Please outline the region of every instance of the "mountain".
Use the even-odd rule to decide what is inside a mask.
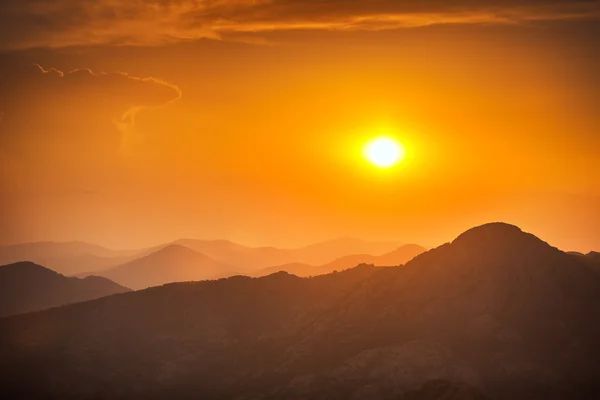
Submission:
[[[285,249],[272,247],[248,247],[224,240],[207,240],[181,239],[171,243],[182,245],[212,258],[222,263],[230,265],[240,272],[252,274],[268,265],[279,265],[293,263],[300,263],[314,265],[322,265],[343,256],[356,253],[365,253],[378,255],[395,249],[399,246],[395,242],[375,241],[366,241],[361,239],[347,238],[339,238],[298,248]]]
[[[401,265],[407,262],[423,252],[428,251],[424,247],[414,244],[408,244],[399,247],[392,251],[379,256],[375,256],[366,254],[361,254],[351,255],[339,258],[320,267],[318,272],[327,273],[348,268],[353,267],[359,264],[370,264],[378,266],[396,266]]]
[[[220,274],[232,271],[232,267],[221,263],[205,255],[183,246],[174,244],[168,246],[148,255],[107,270],[97,272],[97,274],[134,289],[141,289],[173,282],[195,281],[207,279],[211,279]]]
[[[573,255],[586,264],[595,271],[600,272],[600,253],[593,251],[586,254],[579,253],[575,252],[569,252],[569,254]]]
[[[184,246],[220,262],[231,266],[236,270],[246,272],[251,271],[258,266],[265,266],[261,263],[269,260],[288,260],[286,251],[272,247],[249,247],[241,245],[225,240],[207,240],[185,239],[180,239],[172,243]]]
[[[268,265],[278,265],[297,262],[318,265],[329,262],[339,257],[358,252],[380,254],[393,249],[398,246],[391,242],[380,242],[349,238],[341,238],[293,249],[283,249],[272,247],[249,247],[225,240],[210,240],[182,239],[144,249],[134,250],[113,250],[83,242],[42,242],[18,244],[0,247],[0,264],[7,264],[22,261],[31,261],[48,267],[62,274],[74,276],[103,275],[105,271],[147,256],[174,245],[184,246],[223,264],[231,266],[231,270],[240,273],[252,274]],[[215,276],[224,276],[221,272]]]
[[[8,264],[23,261],[30,261],[45,266],[65,275],[74,275],[89,271],[94,271],[104,269],[121,264],[135,257],[135,251],[117,251],[84,242],[72,241],[74,242],[43,242],[27,243],[4,246],[0,246],[0,264]]]
[[[427,250],[419,245],[412,244],[408,244],[399,247],[395,250],[380,256],[376,256],[368,254],[355,254],[342,257],[322,265],[316,266],[300,263],[292,263],[265,268],[260,270],[253,275],[258,276],[265,276],[280,271],[284,271],[295,275],[304,277],[315,276],[343,270],[354,267],[360,264],[370,264],[380,266],[395,266],[403,264]]]
[[[596,265],[600,266],[600,252],[597,252],[593,251],[586,254],[586,256],[591,262],[596,264]]]
[[[303,277],[310,277],[314,276],[323,275],[323,273],[320,273],[321,269],[321,266],[317,266],[300,263],[288,263],[286,264],[278,265],[265,268],[259,270],[251,275],[257,277],[262,277],[281,272],[285,272],[296,276]],[[355,266],[361,264],[359,262],[355,264]],[[332,273],[333,271],[327,271]]]
[[[374,265],[385,266],[395,266],[403,264],[412,259],[418,255],[423,253],[427,251],[427,249],[419,245],[413,244],[406,244],[390,252],[384,254],[378,257],[374,261]]]
[[[215,281],[174,284],[0,320],[0,383],[5,393],[24,398],[61,398],[76,397],[115,398],[306,399],[551,399],[597,399],[600,387],[600,277],[585,263],[510,225],[495,223],[468,230],[452,242],[423,253],[401,267],[378,268],[366,265],[336,273],[304,279],[282,272],[260,278],[236,277]]]
[[[330,240],[295,249],[295,252],[303,256],[297,257],[296,261],[311,264],[323,264],[335,259],[352,254],[365,254],[380,255],[392,251],[398,247],[398,243],[393,241],[369,241],[361,239],[344,237]]]
[[[108,279],[92,276],[83,279],[66,277],[51,270],[30,262],[20,262],[0,267],[0,317],[40,310],[61,305],[89,300],[114,294],[127,292],[129,289],[116,284]]]

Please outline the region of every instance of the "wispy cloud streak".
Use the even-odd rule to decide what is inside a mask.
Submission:
[[[594,0],[582,1],[550,0],[506,0],[501,2],[485,0],[430,1],[426,2],[403,0],[167,0],[132,0],[128,1],[106,0],[21,0],[0,3],[0,48],[5,50],[35,47],[58,47],[86,45],[153,45],[204,38],[228,40],[232,34],[298,30],[328,30],[373,31],[402,29],[447,24],[479,25],[484,24],[516,24],[535,21],[548,21],[600,19],[600,2]]]

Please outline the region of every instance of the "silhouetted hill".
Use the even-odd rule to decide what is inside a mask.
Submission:
[[[237,260],[240,254],[244,254],[253,250],[252,247],[245,246],[226,240],[208,240],[186,239],[179,239],[172,243],[184,246],[212,258],[221,262],[228,263],[234,260]]]
[[[369,254],[378,256],[398,248],[398,243],[393,241],[371,241],[355,238],[343,237],[305,246],[296,250],[296,252],[304,256],[298,257],[296,261],[311,264],[323,264],[344,256],[355,254]]]
[[[375,265],[384,266],[395,266],[403,264],[409,261],[418,255],[423,253],[428,250],[420,245],[414,244],[407,244],[403,245],[392,251],[384,254],[378,257],[375,261]]]
[[[0,370],[0,382],[5,391],[26,397],[169,398],[251,399],[479,399],[566,399],[597,398],[600,388],[600,281],[598,275],[574,256],[562,252],[515,227],[504,224],[490,224],[467,231],[452,242],[419,255],[400,268],[361,267],[313,278],[300,278],[282,272],[262,278],[235,277],[218,281],[171,285],[0,320]]]
[[[241,245],[225,240],[209,240],[181,239],[174,242],[176,244],[182,245],[225,264],[230,265],[233,269],[245,272],[251,271],[263,262],[269,260],[279,260],[283,259],[288,260],[288,255],[285,250],[272,247],[250,247]]]
[[[600,252],[597,252],[593,251],[586,254],[586,256],[590,261],[598,265],[600,265]]]
[[[232,271],[232,267],[221,263],[209,257],[181,245],[170,245],[146,256],[129,262],[111,269],[97,272],[97,274],[134,289],[143,289],[148,287],[161,285],[166,283],[205,280],[210,279],[220,274]]]
[[[253,276],[258,277],[267,276],[279,272],[285,272],[301,277],[307,277],[321,275],[323,274],[319,273],[320,266],[316,266],[300,263],[286,263],[288,264],[278,265],[261,269],[254,273]]]
[[[586,254],[579,253],[573,252],[569,252],[572,256],[579,258],[579,260],[583,262],[595,271],[600,273],[600,253],[592,251]]]
[[[231,270],[239,273],[254,274],[256,270],[267,265],[278,265],[292,263],[322,264],[357,251],[367,251],[371,254],[379,254],[384,251],[397,247],[391,242],[366,241],[361,239],[341,238],[294,249],[283,249],[272,247],[249,247],[225,240],[208,240],[182,239],[144,249],[132,250],[113,250],[83,242],[47,242],[25,243],[0,247],[0,264],[7,264],[22,261],[31,261],[48,267],[62,274],[74,276],[102,275],[105,271],[144,257],[173,245],[180,245],[191,249],[225,265],[229,265]],[[215,276],[225,276],[222,272]]]
[[[252,247],[244,246],[225,240],[207,240],[181,239],[172,243],[182,245],[200,253],[208,256],[222,263],[232,266],[237,271],[250,274],[254,274],[259,269],[269,265],[278,265],[294,263],[316,265],[327,263],[337,258],[355,253],[365,253],[377,255],[396,249],[398,245],[393,242],[377,241],[369,241],[351,238],[339,238],[298,248],[286,249],[271,247]],[[167,245],[161,245],[153,250],[161,248]]]
[[[345,256],[337,259],[320,267],[322,272],[320,273],[328,273],[337,270],[345,269],[360,264],[372,264],[378,266],[396,266],[404,264],[423,252],[428,251],[424,247],[414,244],[406,244],[408,245],[403,245],[392,251],[379,256],[361,254]]]
[[[412,244],[408,244],[399,247],[395,250],[380,256],[376,256],[368,254],[355,254],[341,257],[323,265],[316,266],[300,263],[292,263],[270,267],[262,269],[255,273],[255,276],[265,276],[280,271],[285,271],[303,277],[316,276],[346,269],[354,267],[360,264],[370,264],[378,266],[397,266],[405,263],[420,254],[427,250],[419,245]]]
[[[135,251],[118,251],[87,243],[74,241],[75,242],[41,242],[17,244],[0,247],[0,264],[7,264],[24,261],[30,261],[45,266],[65,275],[74,275],[89,271],[94,271],[104,269],[121,264],[135,257]]]
[[[30,262],[20,262],[8,265],[0,266],[0,317],[40,310],[61,305],[89,300],[118,293],[122,293],[130,290],[104,278],[93,276],[82,279],[66,277],[51,270]]]

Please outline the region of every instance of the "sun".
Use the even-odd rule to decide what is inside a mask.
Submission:
[[[396,165],[404,159],[406,155],[406,151],[402,143],[390,137],[385,136],[381,136],[368,141],[365,145],[363,150],[365,158],[372,164],[380,168],[388,168]]]

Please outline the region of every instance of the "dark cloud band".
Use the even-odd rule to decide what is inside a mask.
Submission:
[[[59,47],[81,45],[114,44],[146,45],[201,38],[227,39],[229,34],[287,30],[387,30],[443,24],[485,24],[518,23],[522,21],[600,19],[600,2],[596,0],[505,0],[501,2],[489,0],[424,1],[406,0],[151,0],[120,1],[116,0],[20,0],[0,2],[0,49],[8,50],[35,47]]]

